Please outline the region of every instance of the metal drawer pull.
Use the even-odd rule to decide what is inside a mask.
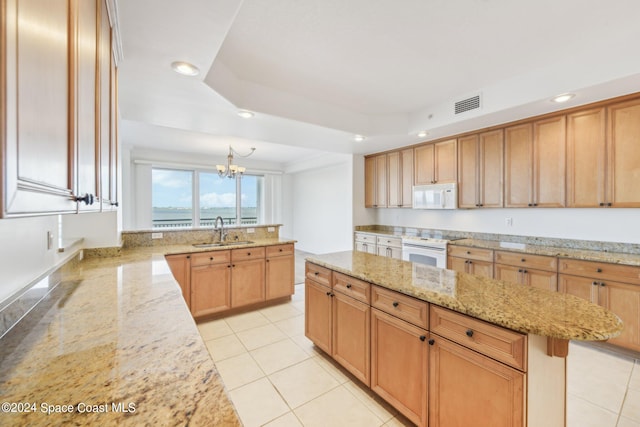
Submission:
[[[469,329],[466,331],[466,335],[469,337],[472,337],[474,333],[473,330]]]
[[[398,307],[399,303],[398,302],[394,302],[392,303],[393,307]]]

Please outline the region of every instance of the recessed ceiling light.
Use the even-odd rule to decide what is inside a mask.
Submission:
[[[199,69],[195,65],[182,61],[174,61],[171,65],[174,70],[178,73],[189,76],[195,76],[199,74]]]
[[[554,102],[559,103],[563,103],[568,101],[574,97],[576,95],[571,93],[566,93],[564,94],[558,95],[551,99]]]
[[[428,132],[426,131],[421,131],[416,135],[421,138],[428,136]]]
[[[246,110],[239,110],[237,113],[237,115],[243,118],[250,118],[254,117],[254,113],[250,111]]]
[[[366,137],[358,134],[353,137],[354,141],[359,142],[365,141]]]

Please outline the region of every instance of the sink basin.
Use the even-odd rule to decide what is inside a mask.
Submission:
[[[204,248],[215,247],[228,246],[241,245],[255,243],[252,241],[247,241],[233,241],[225,242],[209,243],[205,243],[193,244],[192,246],[196,247],[197,248]]]

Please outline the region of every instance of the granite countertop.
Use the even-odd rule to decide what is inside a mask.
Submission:
[[[632,266],[640,266],[640,255],[615,252],[555,247],[548,246],[503,242],[490,240],[472,239],[461,239],[459,240],[451,241],[450,244],[455,245],[469,246],[496,250],[500,250],[558,257],[599,262],[613,263]]]
[[[248,248],[264,246],[270,246],[284,244],[296,243],[297,240],[277,238],[268,238],[262,239],[258,238],[256,239],[250,239],[251,243],[247,243],[237,244],[233,242],[221,246],[201,247],[196,247],[191,244],[177,244],[147,247],[139,247],[135,250],[142,251],[148,250],[152,247],[151,252],[157,251],[159,247],[166,255],[186,253],[206,252],[213,251],[230,250],[244,248]],[[211,243],[209,242],[197,242],[200,243]]]
[[[194,252],[200,250],[186,245],[124,249],[119,257],[84,259],[63,273],[61,282],[21,321],[0,340],[0,401],[19,403],[14,413],[3,410],[0,419],[1,425],[136,425],[240,426],[240,422],[217,371],[164,257],[168,253]],[[260,244],[282,244],[279,239],[271,239]]]
[[[348,251],[307,257],[308,261],[395,291],[498,325],[517,331],[561,339],[595,341],[608,339],[619,335],[623,326],[621,320],[614,314],[597,305],[573,296],[487,278],[369,254],[355,251]]]

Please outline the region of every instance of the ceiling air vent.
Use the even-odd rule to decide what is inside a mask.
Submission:
[[[472,110],[480,108],[480,94],[472,97],[459,101],[455,103],[455,114],[460,114]]]

